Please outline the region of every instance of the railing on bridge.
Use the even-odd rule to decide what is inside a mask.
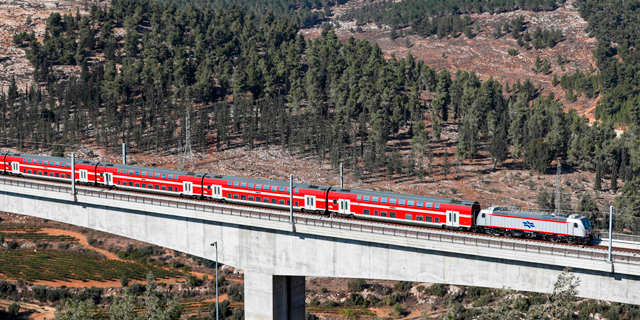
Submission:
[[[548,254],[552,255],[604,261],[607,261],[607,252],[603,250],[598,250],[573,246],[557,246],[543,245],[530,242],[507,241],[490,237],[484,238],[472,237],[461,234],[451,234],[423,229],[417,230],[402,229],[397,227],[368,224],[337,220],[330,220],[312,217],[299,217],[294,217],[294,223],[320,227],[363,232],[377,234],[461,244],[492,248],[507,249],[517,251]],[[232,208],[211,203],[196,203],[187,201],[163,199],[155,197],[80,188],[76,188],[77,193],[86,196],[103,198],[170,207],[243,217],[289,222],[289,214],[269,212],[265,210],[252,210]],[[9,179],[0,176],[0,183],[9,185],[67,193],[71,193],[70,187],[25,180]],[[625,255],[614,252],[613,258],[616,263],[625,263],[640,264],[640,255]]]

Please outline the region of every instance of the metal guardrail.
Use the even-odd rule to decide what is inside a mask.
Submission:
[[[613,240],[627,241],[634,242],[640,242],[640,235],[633,235],[625,234],[613,233],[612,236]]]
[[[294,217],[294,223],[320,227],[372,233],[376,234],[411,238],[492,248],[508,249],[516,251],[528,252],[603,261],[607,261],[607,252],[576,247],[543,245],[524,242],[504,241],[500,239],[471,237],[458,234],[448,234],[440,232],[433,232],[426,230],[410,230],[344,221],[332,220],[310,217]],[[228,215],[284,222],[289,222],[289,214],[279,214],[267,212],[231,208],[214,204],[202,203],[195,203],[184,201],[164,199],[153,197],[95,190],[76,188],[77,193],[86,196],[141,203]],[[23,187],[67,193],[71,193],[70,187],[42,183],[24,180],[7,179],[0,176],[0,183],[7,185],[13,185]],[[613,252],[613,260],[618,263],[640,264],[640,255],[625,255]]]

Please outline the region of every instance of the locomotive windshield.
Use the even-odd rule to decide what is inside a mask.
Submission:
[[[591,228],[592,228],[592,226],[588,218],[582,218],[581,220],[585,228],[585,230],[587,230]]]

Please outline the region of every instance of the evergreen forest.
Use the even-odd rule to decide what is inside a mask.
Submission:
[[[190,125],[193,147],[198,150],[279,146],[293,153],[314,155],[335,165],[343,162],[360,176],[427,176],[435,170],[447,171],[451,160],[468,163],[488,155],[496,167],[508,159],[543,173],[558,158],[564,165],[596,172],[596,189],[618,190],[618,180],[625,182],[616,205],[623,211],[640,216],[635,196],[640,188],[640,127],[635,113],[638,106],[637,53],[634,49],[638,19],[623,1],[578,0],[580,11],[589,22],[590,31],[601,41],[595,56],[601,71],[597,76],[582,74],[562,79],[563,87],[590,88],[604,94],[597,111],[603,121],[592,124],[572,111],[566,113],[554,95],[544,95],[528,80],[519,81],[509,87],[491,79],[483,81],[473,72],[437,71],[410,56],[386,58],[377,44],[351,38],[341,42],[333,30],[324,29],[319,37],[308,41],[297,31],[305,23],[296,15],[266,7],[255,8],[250,1],[233,4],[136,0],[113,0],[109,6],[92,5],[88,15],[53,13],[47,20],[43,42],[30,34],[15,34],[13,44],[23,47],[35,71],[32,85],[21,89],[13,82],[9,90],[0,94],[0,135],[21,144],[25,141],[70,144],[92,141],[108,149],[125,142],[141,152],[173,152],[183,144],[187,121]],[[398,25],[416,21],[400,12],[423,12],[410,6],[430,6],[440,14],[505,11],[520,8],[551,11],[557,4],[551,0],[491,1],[430,1],[401,1],[394,18],[383,18],[392,11],[379,12],[379,22]],[[432,146],[441,138],[444,128],[454,128],[459,136],[454,155]],[[53,68],[60,65],[76,65],[80,71],[77,75],[62,78]],[[614,124],[623,120],[630,127],[617,139]],[[640,219],[628,219],[622,227],[640,230]],[[468,19],[451,17],[450,23],[468,27]],[[622,18],[623,32],[605,21]],[[402,141],[409,141],[410,152],[401,153]],[[611,186],[601,186],[604,177],[610,178]],[[310,1],[295,6],[319,7]]]

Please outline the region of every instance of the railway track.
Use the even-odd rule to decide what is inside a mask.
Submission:
[[[422,226],[408,225],[395,223],[343,217],[331,216],[324,214],[319,214],[295,211],[293,217],[312,217],[316,219],[326,219],[332,221],[339,221],[352,222],[356,221],[360,224],[375,227],[388,227],[392,226],[397,229],[413,231],[428,230],[428,231],[450,235],[469,235],[489,239],[506,239],[514,241],[549,245],[561,247],[569,247],[586,248],[605,251],[608,251],[608,246],[600,245],[585,245],[556,242],[551,242],[534,238],[510,238],[488,234],[465,231],[433,228]],[[263,208],[246,205],[234,204],[200,199],[184,198],[176,196],[161,195],[99,186],[82,184],[75,187],[79,187],[108,192],[115,191],[124,194],[141,195],[147,197],[151,197],[175,201],[178,200],[187,202],[213,204],[232,209],[249,209],[253,211],[268,213],[272,213],[276,212],[283,215],[289,215],[289,211],[269,208]],[[2,178],[7,178],[25,180],[37,183],[69,187],[69,183],[49,181],[45,181],[21,176],[3,175]],[[640,256],[640,249],[613,247],[611,251],[632,254]]]

